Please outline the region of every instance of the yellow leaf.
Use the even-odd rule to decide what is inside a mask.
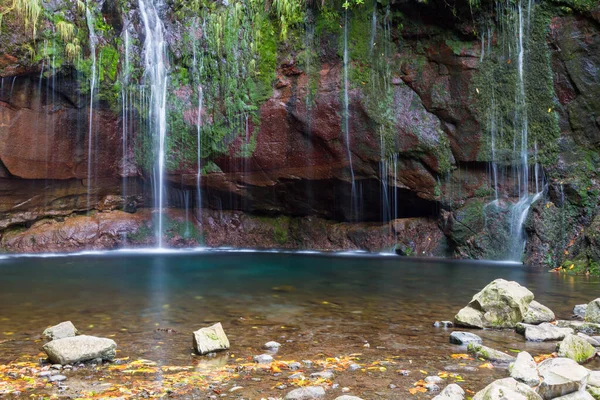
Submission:
[[[483,364],[479,366],[479,368],[492,369],[495,367],[490,363],[489,362],[484,364]]]
[[[421,373],[427,375],[428,374],[427,371],[421,370],[419,370]]]

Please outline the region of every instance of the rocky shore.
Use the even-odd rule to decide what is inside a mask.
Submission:
[[[251,340],[253,347],[241,347],[227,336],[228,326],[218,323],[187,333],[189,348],[179,348],[181,352],[191,351],[193,363],[167,366],[162,360],[134,359],[122,353],[114,339],[93,336],[93,327],[81,331],[70,320],[48,328],[36,340],[44,353],[23,354],[13,361],[0,366],[0,395],[10,398],[182,398],[286,399],[291,400],[328,399],[343,400],[373,399],[506,400],[590,400],[600,398],[600,374],[597,359],[600,348],[600,298],[585,305],[575,305],[572,320],[555,320],[552,311],[535,302],[533,292],[515,282],[497,279],[475,294],[467,306],[457,313],[453,321],[435,322],[434,328],[446,334],[455,351],[447,354],[444,369],[433,369],[415,357],[394,349],[394,343],[374,347],[370,342],[363,342],[361,352],[343,352],[343,346],[355,347],[352,337],[344,338],[335,354],[319,353],[294,361],[294,341],[288,335],[268,341],[258,336]],[[498,329],[508,333],[516,331],[522,335],[520,349],[498,348],[493,338]],[[179,332],[156,329],[165,344]],[[0,341],[0,350],[8,341]]]

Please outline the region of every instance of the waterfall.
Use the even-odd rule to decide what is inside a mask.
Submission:
[[[96,83],[97,67],[97,61],[96,50],[97,38],[94,27],[94,21],[87,1],[86,3],[86,20],[89,33],[90,53],[92,61],[92,65],[91,69],[92,75],[90,79],[90,93],[89,114],[88,137],[88,155],[87,178],[87,207],[88,211],[91,210],[91,200],[92,176],[93,150],[93,119],[94,95]]]
[[[202,223],[202,207],[201,184],[202,167],[201,160],[201,155],[202,143],[201,136],[202,118],[203,96],[203,90],[201,86],[199,86],[198,91],[198,105],[197,128],[197,193],[197,207],[198,213],[197,218],[200,223]]]
[[[343,84],[344,88],[343,103],[344,110],[343,111],[343,126],[344,132],[351,179],[351,220],[358,218],[358,209],[355,176],[353,167],[349,127],[349,83],[348,70],[349,66],[348,35],[348,11],[346,10],[344,20],[344,40],[343,63]]]
[[[124,211],[127,207],[127,179],[128,173],[127,168],[128,162],[127,158],[128,150],[127,152],[128,142],[128,125],[129,127],[128,112],[129,107],[128,100],[128,88],[129,80],[130,58],[130,41],[128,28],[124,30],[124,47],[125,57],[124,72],[122,86],[122,187],[123,207]]]
[[[517,117],[515,125],[519,128],[520,138],[519,164],[517,170],[519,201],[512,206],[511,213],[509,256],[511,261],[520,261],[525,250],[526,240],[523,228],[531,205],[543,195],[543,191],[540,187],[538,181],[537,150],[536,148],[535,179],[536,192],[530,194],[529,186],[530,174],[528,139],[528,120],[525,87],[525,45],[524,41],[530,36],[525,37],[525,31],[529,32],[531,9],[531,3],[528,3],[527,14],[525,19],[522,0],[518,4],[518,34],[516,43],[518,66],[518,87],[516,103]]]
[[[150,88],[150,104],[148,113],[149,127],[155,146],[158,150],[156,164],[153,170],[155,186],[154,193],[155,203],[158,213],[158,222],[155,228],[155,235],[158,248],[162,248],[164,193],[165,167],[165,143],[167,123],[166,118],[166,107],[167,85],[168,81],[166,59],[166,44],[164,40],[164,27],[156,9],[162,5],[161,0],[139,0],[139,6],[146,35],[144,45],[144,81]]]

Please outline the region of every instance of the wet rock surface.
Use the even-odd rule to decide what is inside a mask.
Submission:
[[[44,345],[43,348],[51,361],[62,365],[71,364],[97,359],[106,360],[111,360],[115,357],[117,345],[113,340],[104,338],[93,337],[93,336],[82,335],[80,336],[63,338],[54,340]]]

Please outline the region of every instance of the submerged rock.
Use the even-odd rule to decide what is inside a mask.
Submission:
[[[532,356],[527,352],[522,352],[518,354],[515,362],[509,366],[510,376],[511,377],[531,387],[537,386],[540,382],[540,378],[537,369],[537,365],[534,360]]]
[[[465,391],[458,385],[456,384],[451,384],[445,387],[439,395],[435,396],[432,400],[464,400]]]
[[[502,279],[496,279],[478,293],[474,295],[471,301],[465,308],[461,309],[455,317],[455,323],[458,325],[481,328],[514,328],[517,323],[522,322],[534,297],[533,293],[516,282]]]
[[[573,360],[579,363],[582,363],[587,361],[594,357],[596,353],[596,349],[589,343],[585,339],[575,335],[571,334],[566,336],[564,340],[557,345],[559,357],[565,357]]]
[[[551,399],[571,393],[579,391],[584,389],[589,375],[589,371],[571,359],[565,358],[557,358],[553,359],[548,359],[539,364],[538,369],[542,382],[538,388],[538,393],[546,400]]]
[[[539,324],[545,322],[550,322],[555,320],[555,314],[547,307],[533,300],[530,304],[528,309],[524,316],[523,322],[530,324]]]
[[[194,348],[198,354],[203,355],[216,351],[226,350],[230,348],[230,343],[222,327],[221,323],[217,323],[209,327],[202,328],[197,331],[193,332],[193,342]]]
[[[80,335],[82,336],[71,337],[54,340],[44,345],[43,348],[52,362],[60,364],[71,364],[95,359],[99,358],[105,360],[111,360],[115,357],[117,345],[113,340],[104,338],[92,337],[94,336]]]
[[[317,379],[321,378],[322,379],[331,379],[334,377],[334,373],[331,371],[325,370],[327,371],[324,371],[312,373],[310,375],[311,378]]]
[[[50,340],[63,339],[63,338],[72,337],[76,336],[79,332],[72,323],[71,321],[66,321],[56,325],[45,329],[42,335],[46,338]]]
[[[319,386],[310,386],[293,390],[286,395],[284,399],[287,400],[306,400],[319,399],[325,397],[325,391],[323,387]]]
[[[514,357],[500,351],[484,346],[476,344],[469,344],[467,348],[468,352],[475,355],[476,357],[480,358],[494,362],[507,363],[516,361]]]
[[[534,325],[519,323],[516,328],[517,333],[523,334],[527,341],[539,342],[542,341],[556,341],[564,339],[567,335],[575,333],[572,328],[562,328],[549,323],[543,323],[539,325]]]
[[[479,336],[469,332],[455,331],[450,334],[449,339],[450,343],[462,345],[467,345],[473,343],[477,344],[481,344],[483,340]]]
[[[585,321],[595,323],[600,323],[600,298],[597,298],[589,303],[586,308],[585,317]]]
[[[512,378],[503,378],[492,383],[476,394],[473,398],[473,400],[542,400],[542,397],[531,388],[524,384],[519,382]]]
[[[433,324],[434,327],[438,328],[442,327],[443,328],[450,328],[454,326],[453,322],[451,321],[435,321]]]

